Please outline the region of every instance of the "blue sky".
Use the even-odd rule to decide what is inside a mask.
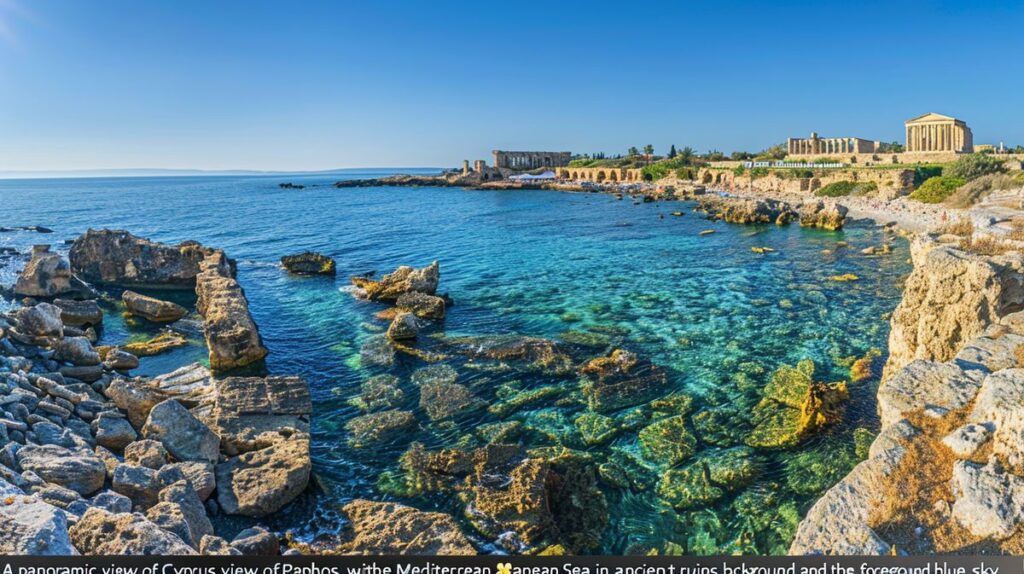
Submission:
[[[932,110],[967,120],[978,143],[1024,143],[1024,60],[1018,35],[1024,27],[1024,2],[553,2],[226,1],[0,0],[0,170],[44,170],[93,168],[310,169],[363,166],[448,166],[489,155],[491,148],[619,152],[649,143],[662,152],[671,144],[704,150],[754,150],[807,133],[903,141],[903,120]]]

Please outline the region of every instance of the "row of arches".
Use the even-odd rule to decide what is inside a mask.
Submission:
[[[609,182],[638,182],[642,180],[640,170],[623,168],[561,168],[558,172],[558,177],[562,179],[574,181],[587,181],[600,183]]]

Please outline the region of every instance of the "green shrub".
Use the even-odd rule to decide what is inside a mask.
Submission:
[[[652,181],[664,178],[670,173],[670,169],[662,163],[656,163],[643,167],[641,170],[642,178],[646,181]]]
[[[824,186],[816,191],[815,195],[822,197],[840,197],[850,195],[861,195],[877,191],[877,183],[873,182],[868,182],[860,183],[848,181],[839,181]]]
[[[943,166],[919,166],[915,168],[913,186],[918,187],[930,178],[939,176],[943,174]]]
[[[936,176],[928,179],[916,190],[909,197],[925,203],[940,203],[955,192],[961,186],[966,182],[963,179],[944,176]]]
[[[762,167],[759,167],[750,169],[750,176],[753,178],[758,178],[766,176],[769,174],[769,169]]]
[[[957,178],[966,181],[970,181],[982,176],[1004,171],[1003,162],[996,158],[983,154],[970,154],[957,159],[954,163],[943,170],[943,175],[947,177]]]
[[[736,176],[742,176],[746,172],[746,168],[744,166],[740,165],[733,169],[733,174]]]

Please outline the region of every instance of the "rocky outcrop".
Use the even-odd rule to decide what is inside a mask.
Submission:
[[[406,266],[401,266],[393,272],[385,275],[378,281],[363,277],[352,277],[351,281],[356,287],[356,295],[362,298],[378,301],[395,301],[404,294],[415,292],[430,295],[434,295],[438,286],[439,278],[439,263],[435,261],[428,266],[418,269]]]
[[[336,275],[336,264],[333,258],[317,253],[311,252],[305,252],[297,255],[285,256],[281,257],[281,263],[284,268],[291,273],[302,275]]]
[[[257,327],[250,314],[247,301],[243,290],[234,277],[231,266],[223,253],[217,252],[204,259],[200,264],[200,271],[196,277],[197,308],[204,318],[204,337],[208,348],[211,368],[216,371],[230,370],[251,364],[263,359],[269,351],[263,346]]]
[[[785,225],[798,218],[797,214],[790,205],[782,201],[767,199],[749,199],[732,197],[704,196],[699,201],[698,210],[704,212],[709,219],[741,224],[754,224],[761,223]]]
[[[0,552],[4,555],[73,555],[78,553],[72,544],[68,533],[69,523],[66,512],[34,496],[26,496],[16,487],[0,479],[0,497],[4,501],[0,506],[0,521],[4,525],[0,530]]]
[[[140,294],[130,290],[125,290],[122,295],[122,300],[128,312],[153,322],[164,323],[176,321],[184,317],[189,312],[185,308],[175,303]]]
[[[365,500],[354,500],[343,507],[342,512],[351,520],[342,542],[334,551],[344,554],[384,555],[476,555],[476,550],[450,515],[438,512],[423,512],[410,507],[394,503],[376,502]]]
[[[966,252],[951,246],[937,244],[930,238],[924,237],[914,241],[911,246],[914,269],[906,281],[902,300],[893,313],[889,338],[889,355],[882,378],[887,379],[916,359],[943,362],[951,360],[965,343],[981,334],[985,327],[1007,314],[1024,308],[1024,257],[1018,254],[990,257]]]
[[[248,377],[231,377],[217,380],[213,408],[213,426],[220,438],[220,448],[226,453],[232,455],[260,449],[280,439],[280,429],[293,429],[308,434],[312,407],[308,384],[300,377],[271,376],[266,378]]]
[[[818,500],[801,523],[789,552],[796,554],[815,553],[843,554],[946,553],[981,547],[990,552],[1017,552],[1024,515],[1020,502],[1024,495],[1024,384],[1024,328],[1024,312],[1014,312],[1024,304],[1020,255],[985,257],[949,247],[936,247],[924,239],[914,243],[915,268],[893,322],[890,348],[894,351],[877,394],[882,429],[870,447],[868,458]]]
[[[798,212],[799,222],[800,226],[819,228],[832,231],[842,229],[845,223],[848,208],[834,202],[818,201],[812,201],[801,205]]]
[[[126,231],[110,230],[89,230],[74,241],[69,253],[71,268],[83,280],[95,283],[138,287],[190,289],[194,286],[200,263],[214,251],[192,241],[175,246],[155,242],[137,237]]]
[[[14,287],[14,293],[21,296],[34,297],[53,297],[69,293],[75,290],[75,285],[79,283],[72,274],[70,265],[60,254],[50,251],[50,245],[35,245],[32,250],[32,256],[19,276]]]

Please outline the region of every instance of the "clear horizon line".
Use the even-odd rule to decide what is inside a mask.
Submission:
[[[47,179],[101,177],[156,176],[164,175],[173,176],[234,175],[262,175],[271,176],[332,174],[364,170],[382,171],[387,170],[442,170],[447,168],[435,166],[360,166],[356,167],[343,167],[326,169],[292,170],[226,169],[174,168],[152,168],[148,167],[132,168],[76,168],[53,170],[24,170],[10,169],[0,170],[0,179]]]

